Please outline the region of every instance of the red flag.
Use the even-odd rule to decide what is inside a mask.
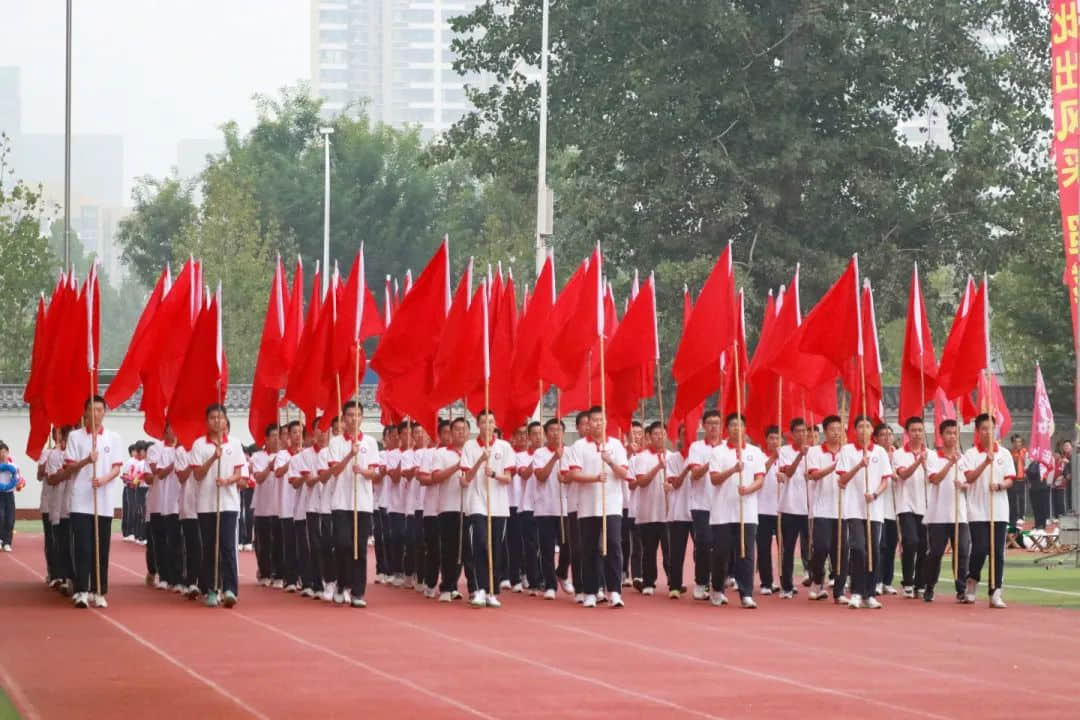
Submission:
[[[527,417],[535,408],[540,399],[541,369],[541,359],[545,337],[544,333],[555,308],[555,289],[553,256],[549,253],[542,268],[528,305],[523,304],[523,309],[511,361],[513,389],[510,395],[511,413],[520,417]]]
[[[849,440],[855,441],[855,420],[857,416],[865,414],[875,426],[882,422],[883,410],[882,401],[883,393],[880,358],[877,337],[876,317],[871,286],[869,280],[865,280],[861,300],[861,315],[863,345],[864,349],[861,366],[863,377],[859,377],[860,367],[859,358],[852,359],[845,381],[851,393],[852,399],[848,430]]]
[[[962,303],[945,346],[938,374],[938,382],[948,398],[954,399],[969,394],[976,387],[980,375],[988,366],[986,311],[986,282],[975,293],[969,307],[965,311]]]
[[[54,345],[55,351],[50,354],[43,395],[46,416],[51,424],[57,426],[78,424],[83,414],[84,405],[89,395],[96,394],[100,302],[97,281],[97,262],[91,266],[87,279],[76,296],[74,286],[74,276],[70,277],[69,299],[61,309],[63,314],[58,318]]]
[[[793,403],[796,397],[795,386],[791,383],[785,383],[786,387],[782,387],[780,377],[764,367],[767,358],[771,356],[775,348],[782,344],[782,339],[776,331],[779,311],[784,305],[785,289],[782,285],[775,299],[770,289],[767,300],[758,341],[747,372],[748,398],[744,405],[744,413],[747,419],[747,429],[752,438],[764,440],[764,430],[770,425],[795,417],[799,410]]]
[[[863,354],[857,256],[853,256],[846,270],[806,317],[802,324],[798,349],[803,353],[821,356],[827,359],[839,373],[845,372],[851,359]],[[806,368],[802,368],[797,376],[805,387],[820,379],[809,377]]]
[[[954,420],[958,419],[955,406],[946,396],[943,390],[939,387],[935,392],[933,400],[934,408],[934,429],[935,433],[939,433],[941,424],[945,419]],[[940,446],[940,435],[938,435],[938,442]]]
[[[1030,438],[1028,448],[1029,455],[1033,460],[1037,460],[1043,468],[1044,473],[1052,469],[1054,465],[1052,439],[1055,429],[1053,413],[1045,386],[1040,365],[1036,361],[1036,370],[1034,394],[1033,412]],[[1022,472],[1025,468],[1017,468]]]
[[[285,323],[285,330],[282,342],[282,362],[285,369],[282,379],[282,386],[286,386],[289,371],[292,366],[297,354],[304,328],[304,282],[302,260],[298,256],[294,272],[291,292],[286,306]]]
[[[553,337],[550,346],[550,355],[557,368],[561,387],[565,388],[582,370],[585,365],[589,351],[604,331],[604,284],[601,252],[598,245],[591,258],[583,280],[580,294],[566,321]]]
[[[48,418],[43,405],[38,399],[45,371],[43,365],[45,358],[45,338],[47,313],[43,294],[39,299],[36,312],[33,344],[29,377],[24,393],[24,400],[30,404],[30,427],[25,453],[34,460],[38,460],[42,449],[48,440],[49,426]]]
[[[159,278],[136,325],[123,360],[104,397],[108,407],[115,408],[133,395],[141,383],[140,373],[151,351],[151,347],[148,342],[151,327],[157,312],[164,298],[168,294],[172,283],[170,269],[166,266]]]
[[[529,413],[522,415],[512,413],[513,402],[512,393],[513,386],[512,361],[518,326],[516,295],[512,274],[509,274],[498,301],[498,306],[493,318],[493,325],[490,330],[490,357],[491,367],[489,408],[494,414],[497,422],[509,433],[525,421]],[[492,303],[497,299],[493,296]]]
[[[286,383],[288,368],[284,367],[282,354],[285,330],[286,293],[285,274],[280,257],[278,257],[270,289],[260,345],[255,367],[249,413],[248,428],[252,437],[258,441],[262,439],[266,427],[278,421],[278,401],[280,388]]]
[[[207,407],[215,403],[223,403],[228,383],[228,369],[222,338],[221,287],[220,282],[217,291],[209,306],[201,311],[184,356],[176,386],[168,405],[168,422],[182,446],[189,447],[204,433],[206,428],[205,415]]]
[[[561,387],[571,384],[577,376],[576,371],[572,377],[564,377],[560,365],[551,354],[551,340],[571,318],[577,307],[584,284],[589,262],[589,258],[585,258],[568,280],[562,291],[554,302],[552,310],[542,334],[544,340],[541,344],[540,373],[545,383],[557,385]]]
[[[598,338],[589,350],[573,384],[562,392],[562,409],[567,412],[578,410],[584,410],[601,403],[600,368],[600,341]],[[614,299],[609,291],[604,291],[604,321],[605,341],[609,341],[610,337],[617,331],[618,322],[615,313]],[[629,414],[624,418],[617,417],[612,414],[614,408],[611,404],[614,395],[609,376],[606,391],[608,403],[608,417],[609,433],[613,433],[617,430],[624,429],[620,421],[624,420],[629,423]]]
[[[325,349],[325,335],[327,324],[321,320],[324,312],[329,318],[332,314],[333,293],[327,293],[324,299],[322,289],[321,272],[317,262],[313,281],[313,285],[305,316],[302,321],[302,328],[294,361],[290,366],[284,397],[304,412],[306,424],[313,420],[321,396],[322,384],[323,353]]]
[[[926,312],[917,266],[914,265],[909,295],[904,344],[901,365],[901,378],[899,394],[899,421],[904,422],[911,417],[922,417],[927,399],[936,393],[938,371],[931,332]]]
[[[609,415],[625,423],[628,431],[629,420],[643,398],[652,396],[655,376],[657,340],[656,335],[655,300],[655,277],[650,274],[643,289],[633,298],[607,347],[605,360],[609,386],[613,390],[608,397]]]
[[[676,415],[676,407],[673,406],[667,422],[669,439],[674,443],[678,441],[679,432],[681,427],[685,426],[687,434],[687,449],[696,437],[701,417],[704,412],[704,401],[696,407],[691,409],[688,413],[681,415]],[[682,316],[684,333],[693,311],[693,303],[688,286],[684,283],[683,296],[683,312]],[[717,361],[717,374],[719,371],[719,365]]]
[[[747,355],[745,325],[744,294],[740,289],[737,299],[736,331],[735,340],[738,357],[738,363],[733,358],[733,354],[729,351],[726,356],[727,363],[724,369],[724,388],[719,399],[722,403],[721,412],[725,418],[730,414],[736,412],[740,404],[744,410],[747,402],[746,391],[746,380],[749,362]]]
[[[995,373],[990,375],[990,391],[987,393],[986,380],[987,373],[982,373],[979,377],[977,388],[977,405],[987,413],[992,406],[993,410],[997,439],[1005,439],[1012,425],[1012,418],[1007,406],[1000,386]]]
[[[331,350],[332,360],[329,375],[340,377],[342,401],[353,395],[358,377],[362,378],[366,368],[366,357],[362,345],[363,341],[385,331],[385,325],[379,315],[373,294],[366,282],[364,253],[362,245],[355,258],[349,276],[341,291],[341,301],[339,305]],[[334,391],[336,396],[336,379]],[[336,405],[336,397],[332,400]]]
[[[473,302],[480,302],[482,286],[478,287],[475,299],[470,299],[472,281],[473,259],[470,258],[456,289],[433,362],[434,385],[431,394],[431,403],[437,407],[446,406],[475,390],[480,377],[475,366],[476,348],[481,341],[482,323],[479,307],[472,309]]]

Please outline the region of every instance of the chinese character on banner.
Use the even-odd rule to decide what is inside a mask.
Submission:
[[[1078,31],[1077,0],[1050,0],[1051,20],[1051,82],[1054,118],[1053,151],[1058,179],[1065,259],[1063,278],[1069,293],[1075,343],[1080,347],[1080,326],[1078,322],[1078,302],[1080,295],[1080,226],[1077,219],[1080,214],[1080,102],[1080,35]]]

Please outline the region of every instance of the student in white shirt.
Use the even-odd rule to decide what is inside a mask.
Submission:
[[[247,466],[240,441],[228,436],[225,406],[215,403],[207,407],[206,414],[207,433],[193,443],[188,459],[192,472],[187,481],[196,483],[198,516],[202,541],[202,562],[199,577],[199,589],[206,597],[207,607],[217,607],[219,603],[219,591],[223,593],[221,604],[228,609],[236,605],[238,592],[237,569],[237,520],[240,506],[238,484],[247,473]]]
[[[1007,607],[1002,596],[1005,548],[1008,516],[1007,490],[1014,484],[1015,468],[1011,454],[994,439],[995,423],[988,414],[984,413],[975,418],[975,445],[967,450],[964,457],[967,468],[965,474],[969,487],[967,498],[969,528],[972,546],[967,583],[965,592],[973,601],[983,564],[993,552],[993,577],[988,577],[988,588],[990,596],[990,607],[1000,609]],[[994,536],[991,544],[991,519]]]
[[[786,527],[778,527],[779,500],[781,485],[778,481],[779,467],[779,449],[781,442],[779,427],[772,424],[765,429],[765,461],[766,471],[762,489],[757,495],[758,510],[756,536],[757,567],[761,595],[770,595],[774,592],[780,592],[780,586],[774,583],[772,556],[773,538],[776,538],[778,564],[782,566],[784,561],[782,537],[787,531]]]
[[[642,595],[654,595],[658,575],[657,554],[666,528],[665,489],[668,483],[667,466],[666,431],[662,422],[651,423],[647,431],[647,447],[630,459],[630,472],[635,499],[637,504],[635,522],[642,543]],[[667,581],[671,586],[670,576]]]
[[[390,543],[390,528],[388,508],[390,495],[393,484],[392,479],[388,477],[387,456],[399,446],[399,434],[397,425],[389,425],[383,427],[382,436],[383,448],[380,452],[380,466],[381,480],[378,484],[373,521],[374,544],[376,556],[376,572],[375,583],[390,583],[392,578]]]
[[[385,461],[388,484],[387,508],[388,516],[388,570],[390,574],[390,583],[395,587],[404,587],[405,533],[405,500],[408,483],[406,473],[413,471],[414,467],[402,465],[408,452],[411,463],[412,449],[410,427],[408,422],[402,422],[397,426],[398,445],[394,447],[386,446]]]
[[[803,418],[793,418],[788,425],[792,442],[779,448],[777,480],[782,486],[779,508],[783,542],[783,548],[780,558],[780,599],[791,599],[797,592],[793,578],[796,540],[798,540],[806,574],[806,582],[809,582],[810,552],[808,517],[810,507],[806,477],[807,464],[806,457],[810,447],[808,440],[808,429]]]
[[[632,472],[622,483],[623,501],[622,545],[623,557],[623,586],[631,585],[640,592],[644,589],[643,572],[643,551],[641,534],[637,524],[637,492]],[[639,453],[644,451],[648,445],[644,425],[639,420],[632,420],[630,431],[624,442],[629,463]]]
[[[664,485],[666,509],[666,531],[669,549],[664,563],[670,599],[679,599],[686,591],[683,582],[683,569],[686,550],[692,526],[692,517],[690,507],[690,496],[691,484],[689,480],[690,470],[686,455],[689,449],[686,440],[686,429],[684,424],[679,430],[679,442],[675,451],[666,454],[666,472]]]
[[[462,562],[471,551],[463,510],[464,497],[462,483],[462,451],[468,438],[469,426],[465,418],[457,417],[450,424],[450,446],[440,448],[431,460],[431,474],[429,488],[438,487],[439,504],[438,509],[440,571],[439,601],[448,603],[461,596],[458,590],[458,584],[462,569]],[[475,591],[475,578],[468,577],[469,591]]]
[[[923,519],[924,527],[929,539],[924,575],[926,587],[922,598],[927,602],[934,602],[935,587],[939,579],[945,547],[950,545],[955,565],[954,586],[957,601],[961,603],[974,602],[974,592],[969,600],[965,590],[970,544],[967,510],[967,495],[970,487],[966,479],[967,465],[959,444],[958,426],[956,420],[945,420],[938,427],[943,446],[931,453],[927,461],[928,498],[926,513]]]
[[[41,451],[37,465],[36,477],[41,486],[39,507],[43,529],[44,545],[44,552],[46,564],[46,583],[51,588],[57,587],[62,581],[57,574],[57,570],[55,557],[56,553],[53,542],[52,526],[49,514],[49,509],[51,501],[52,487],[47,481],[46,465],[55,448],[50,447]],[[59,429],[54,427],[51,431],[51,439],[55,442]]]
[[[843,507],[851,581],[851,596],[848,604],[851,609],[865,607],[878,610],[882,607],[875,597],[876,574],[871,570],[869,552],[880,547],[880,536],[884,510],[882,497],[888,489],[888,482],[892,475],[892,468],[886,450],[872,441],[873,424],[867,416],[857,416],[855,420],[856,442],[844,445],[837,459],[836,470],[838,474],[837,482],[843,493]],[[844,572],[838,574],[837,585],[843,586]]]
[[[253,453],[249,461],[252,478],[256,484],[253,505],[255,533],[255,545],[258,583],[263,586],[270,586],[273,580],[272,527],[274,520],[274,479],[272,466],[274,457],[279,449],[279,440],[278,425],[273,422],[264,429],[263,448]]]
[[[556,573],[563,585],[564,592],[575,596],[575,602],[583,603],[585,599],[584,586],[582,549],[578,508],[580,485],[569,480],[569,469],[566,470],[564,508],[565,515],[559,547],[559,556]],[[575,424],[578,439],[585,438],[589,435],[589,413],[586,411],[577,413]]]
[[[542,583],[544,599],[554,600],[558,586],[555,563],[555,548],[559,540],[563,486],[560,475],[565,449],[563,442],[564,426],[560,420],[553,418],[544,423],[545,444],[535,450],[532,457],[533,467],[532,477],[535,483],[532,506],[537,535],[540,574],[541,580],[534,584],[530,579],[530,588],[539,589]]]
[[[925,580],[921,576],[927,550],[927,538],[922,526],[926,510],[927,492],[927,461],[931,452],[925,443],[924,423],[921,417],[910,417],[905,422],[908,441],[903,448],[893,453],[896,476],[894,480],[897,518],[901,538],[902,552],[901,557],[903,593],[906,598],[914,598],[924,590]]]
[[[507,522],[503,555],[505,562],[502,567],[497,567],[496,579],[500,581],[500,588],[519,593],[523,591],[522,580],[524,576],[524,539],[522,506],[525,485],[532,466],[531,457],[528,451],[528,433],[527,426],[523,424],[514,430],[511,437],[510,444],[513,450],[515,471],[509,488],[509,516]]]
[[[723,422],[720,412],[711,410],[704,413],[702,420],[706,436],[701,440],[692,440],[688,452],[687,465],[690,469],[690,504],[693,525],[692,529],[695,584],[693,594],[694,600],[709,600],[710,573],[712,568],[711,531],[709,524],[709,516],[711,505],[712,486],[707,477],[713,449],[721,444]]]
[[[837,546],[839,518],[838,500],[842,497],[837,486],[836,465],[844,431],[840,416],[831,415],[824,418],[822,422],[826,441],[820,445],[813,445],[808,449],[805,459],[806,474],[808,491],[812,498],[811,509],[813,521],[812,553],[810,567],[811,583],[809,600],[826,600],[829,594],[825,589],[825,561],[829,560],[834,578],[838,577],[843,565],[847,564],[847,542],[841,537],[842,549]],[[840,603],[843,596],[843,582],[836,582],[833,587],[834,602]],[[843,563],[838,555],[841,549],[844,554]]]
[[[405,586],[423,593],[426,589],[421,578],[425,565],[423,534],[423,499],[426,488],[420,481],[419,472],[429,453],[429,437],[421,424],[415,422],[411,430],[413,448],[407,462],[403,463],[408,470],[405,507],[405,539],[406,547],[404,567],[405,576]]]
[[[178,593],[183,591],[181,574],[183,558],[180,524],[180,484],[175,472],[176,438],[170,426],[165,424],[163,441],[152,444],[147,451],[146,463],[149,477],[158,493],[157,502],[157,527],[152,524],[154,553],[159,579],[159,588],[172,590]]]
[[[477,416],[478,437],[467,441],[461,451],[461,484],[464,489],[466,513],[469,517],[469,527],[476,586],[470,601],[471,607],[499,607],[499,583],[494,581],[496,568],[502,566],[506,526],[509,515],[509,490],[515,468],[515,453],[509,443],[495,436],[495,416],[485,409]],[[488,524],[491,528],[489,539]]]
[[[318,482],[318,455],[316,419],[309,427],[304,427],[304,436],[303,449],[291,460],[290,481],[297,490],[296,500],[293,516],[293,525],[296,551],[298,588],[300,595],[304,597],[312,597],[322,593],[321,574],[316,588],[317,558],[313,558],[308,527],[308,518],[313,496],[321,488]],[[315,496],[316,508],[319,497]]]
[[[74,573],[74,603],[76,608],[87,608],[91,602],[98,608],[107,608],[109,554],[113,509],[111,486],[117,481],[123,462],[123,451],[120,438],[116,433],[104,428],[105,404],[103,397],[95,395],[87,400],[84,406],[83,426],[69,433],[65,449],[63,479],[69,481],[70,512]],[[98,563],[95,569],[95,532],[97,533]]]
[[[442,561],[439,525],[440,484],[434,480],[433,475],[440,452],[451,445],[451,426],[449,421],[440,418],[438,422],[438,436],[436,446],[427,449],[417,473],[418,480],[424,489],[422,497],[422,532],[424,548],[424,566],[422,575],[423,595],[429,599],[434,599],[439,596],[438,583],[440,566]]]
[[[287,446],[280,450],[274,461],[274,473],[277,479],[277,501],[278,521],[281,552],[280,563],[280,578],[275,577],[274,587],[281,587],[287,594],[299,590],[299,580],[294,519],[298,492],[298,488],[294,481],[298,473],[298,466],[292,461],[303,448],[303,427],[301,421],[295,420],[287,424]]]
[[[895,573],[896,552],[899,544],[900,533],[898,525],[896,505],[901,499],[896,472],[897,464],[895,460],[895,452],[892,430],[886,423],[881,423],[874,428],[874,442],[886,450],[895,476],[889,480],[889,487],[882,497],[884,512],[881,543],[878,554],[875,558],[875,573],[877,577],[876,593],[879,597],[884,594],[895,595],[896,591],[892,586]],[[921,564],[914,572],[921,578]],[[921,593],[921,580],[919,590]]]
[[[332,506],[333,494],[336,489],[336,479],[329,472],[331,459],[329,448],[330,438],[340,435],[340,421],[335,417],[331,423],[330,434],[320,431],[319,446],[316,458],[318,470],[316,476],[317,501],[309,508],[308,521],[309,539],[312,549],[313,563],[317,563],[316,585],[322,588],[321,600],[331,603],[337,590],[336,564],[334,554],[334,543]],[[361,539],[360,543],[366,543],[366,539]],[[339,430],[334,432],[335,427]]]
[[[149,545],[151,534],[149,511],[150,511],[149,496],[151,488],[144,477],[145,465],[143,461],[145,457],[144,448],[141,441],[134,443],[135,451],[134,460],[130,470],[133,479],[134,493],[134,526],[135,542],[145,546]],[[148,548],[148,557],[147,562],[152,565],[153,561]]]
[[[522,573],[531,595],[541,595],[544,581],[540,565],[539,542],[539,534],[535,519],[536,479],[533,459],[536,451],[544,444],[544,429],[540,422],[532,421],[527,425],[527,443],[525,449],[517,453],[516,462],[518,476],[522,481],[521,504],[519,510],[522,538]]]
[[[363,409],[358,401],[350,400],[344,404],[342,412],[343,422],[342,433],[332,438],[328,447],[328,469],[334,489],[331,507],[333,518],[335,572],[337,585],[333,600],[336,604],[347,604],[359,608],[366,607],[367,565],[367,539],[371,532],[374,503],[374,495],[382,481],[380,471],[378,446],[374,438],[360,432]]]
[[[766,470],[764,453],[756,446],[745,441],[745,419],[736,413],[731,413],[726,419],[728,442],[713,449],[709,465],[709,479],[713,488],[709,520],[712,531],[713,567],[711,572],[712,588],[710,599],[714,607],[728,604],[723,589],[727,577],[735,577],[742,607],[749,609],[757,608],[752,596],[757,516],[757,496],[763,485]],[[734,567],[728,566],[734,554]]]
[[[66,596],[72,595],[74,591],[74,570],[71,548],[70,524],[67,505],[68,496],[67,489],[68,481],[63,479],[67,438],[72,429],[69,425],[53,429],[55,447],[45,453],[46,461],[43,467],[45,482],[50,488],[49,518],[54,550],[54,569],[53,576],[57,581],[53,586]]]
[[[580,526],[585,598],[582,605],[595,608],[600,590],[602,566],[604,585],[610,594],[609,600],[613,608],[622,607],[621,589],[622,553],[621,541],[622,507],[622,482],[628,475],[628,462],[624,445],[607,434],[606,419],[600,406],[589,409],[589,436],[581,438],[569,449],[569,478],[578,488],[578,521]],[[602,553],[605,517],[606,521],[606,557]]]

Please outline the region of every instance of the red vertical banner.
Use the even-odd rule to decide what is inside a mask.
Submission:
[[[1064,239],[1065,261],[1064,281],[1069,291],[1075,343],[1080,344],[1077,321],[1080,292],[1080,193],[1080,45],[1078,35],[1077,0],[1050,0],[1051,18],[1051,72],[1054,119],[1053,150],[1057,172]]]

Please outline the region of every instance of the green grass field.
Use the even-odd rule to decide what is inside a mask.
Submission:
[[[2,690],[0,688],[0,720],[18,720],[19,716],[16,710]]]

